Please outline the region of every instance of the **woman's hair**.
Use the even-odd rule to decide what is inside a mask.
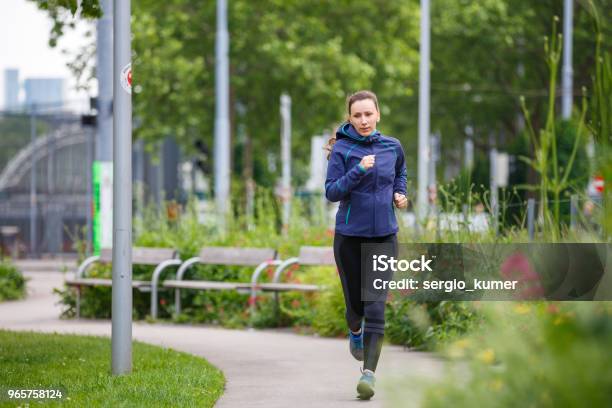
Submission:
[[[352,104],[358,101],[369,99],[373,101],[375,105],[377,111],[379,110],[377,96],[372,92],[368,90],[363,90],[355,93],[347,97],[347,116],[350,116],[350,112]]]
[[[373,101],[378,112],[379,109],[377,97],[374,93],[368,90],[362,90],[352,94],[348,96],[346,100],[347,112],[347,120],[350,116],[351,106],[357,101],[369,99]],[[323,148],[323,149],[327,151],[327,160],[329,160],[333,146],[336,141],[335,135],[339,127],[336,127],[333,132],[327,143]]]

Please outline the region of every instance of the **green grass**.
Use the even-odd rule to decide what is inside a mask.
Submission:
[[[185,353],[133,341],[133,367],[131,375],[111,376],[111,342],[109,338],[88,336],[80,336],[26,332],[15,332],[0,330],[0,388],[5,393],[7,389],[48,389],[60,387],[65,391],[64,399],[50,404],[59,406],[94,407],[101,406],[124,407],[142,407],[185,406],[212,407],[223,392],[225,380],[222,372],[202,358]],[[0,406],[17,406],[20,402],[8,402],[5,394],[0,397]],[[38,405],[38,401],[30,400],[30,405]]]

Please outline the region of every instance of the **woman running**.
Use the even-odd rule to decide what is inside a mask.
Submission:
[[[381,134],[377,129],[380,113],[376,95],[369,91],[359,91],[347,98],[348,120],[339,127],[335,136],[330,139],[327,146],[329,160],[325,185],[327,200],[340,203],[336,216],[334,243],[334,255],[342,285],[346,308],[346,319],[349,330],[349,349],[354,358],[363,362],[362,375],[357,385],[358,399],[369,399],[374,395],[375,373],[383,342],[386,292],[375,300],[362,300],[362,244],[384,244],[391,249],[391,255],[397,257],[397,237],[398,225],[393,207],[407,208],[406,187],[406,170],[403,148],[398,140]]]

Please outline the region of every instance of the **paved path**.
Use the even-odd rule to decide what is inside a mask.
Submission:
[[[350,357],[346,340],[305,336],[278,330],[231,330],[213,327],[135,322],[133,326],[133,339],[195,354],[205,358],[224,372],[227,380],[226,389],[216,407],[309,407],[351,407],[364,403],[369,407],[418,406],[418,392],[411,391],[415,380],[440,378],[444,364],[429,353],[403,351],[401,347],[385,345],[377,372],[377,395],[369,402],[356,400],[355,386],[360,375],[358,363]],[[62,286],[63,273],[38,269],[23,273],[29,279],[27,300],[0,303],[0,328],[9,329],[111,336],[111,322],[104,320],[59,320],[58,296],[52,293],[53,288]],[[390,390],[390,384],[395,384],[395,390]]]

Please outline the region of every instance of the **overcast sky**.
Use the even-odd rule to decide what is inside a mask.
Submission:
[[[4,105],[4,69],[9,68],[19,69],[20,81],[32,77],[61,77],[66,78],[67,88],[66,98],[70,100],[85,99],[87,94],[74,92],[74,82],[70,77],[70,73],[65,64],[71,59],[60,51],[65,49],[73,53],[88,41],[83,35],[91,23],[80,23],[76,30],[69,31],[59,42],[57,48],[49,48],[48,43],[51,22],[44,12],[38,10],[34,2],[23,0],[0,0],[0,110]]]

